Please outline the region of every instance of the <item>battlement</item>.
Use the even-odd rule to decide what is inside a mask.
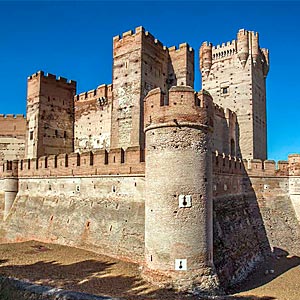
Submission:
[[[113,42],[115,46],[116,45],[124,42],[131,38],[137,37],[139,35],[143,36],[148,42],[159,47],[160,48],[165,51],[167,50],[167,47],[165,46],[148,31],[145,30],[144,27],[141,26],[137,27],[136,27],[134,31],[132,30],[127,31],[122,34],[122,37],[120,37],[120,35],[118,35],[113,38]]]
[[[216,151],[213,156],[213,167],[214,173],[235,174],[243,174],[247,173],[248,176],[259,176],[257,177],[272,176],[277,177],[283,176],[285,177],[291,175],[290,170],[291,166],[288,161],[278,161],[277,163],[273,160],[267,160],[263,161],[259,159],[253,159],[249,160],[236,158],[229,155],[221,154]]]
[[[26,118],[24,115],[20,114],[15,115],[11,114],[3,115],[5,114],[0,114],[0,135],[8,137],[9,136],[21,136],[25,137],[26,131]]]
[[[105,175],[109,175],[144,174],[144,162],[141,161],[143,157],[143,150],[137,147],[132,147],[125,150],[121,149],[111,149],[109,152],[105,150],[98,150],[94,152],[85,152],[81,154],[77,153],[53,155],[40,157],[39,159],[34,158],[32,159],[16,160],[12,162],[5,162],[0,170],[0,178],[11,176],[28,177],[40,177],[63,176],[82,176]]]
[[[234,157],[229,156],[231,155],[227,155],[224,153],[219,153],[218,151],[214,151],[212,156],[213,162],[213,172],[217,174],[219,173],[232,174],[244,174],[244,167],[243,162],[240,158]]]
[[[144,27],[140,26],[138,27],[136,27],[134,31],[132,30],[127,31],[122,34],[122,38],[118,35],[113,37],[113,41],[116,42],[120,41],[120,40],[129,36],[133,36],[137,34],[142,32],[145,33],[145,31]]]
[[[217,45],[212,47],[212,58],[213,60],[217,60],[222,58],[231,56],[235,54],[236,54],[237,48],[236,44],[236,40],[233,40],[226,43],[222,43],[221,45]]]
[[[3,120],[21,120],[26,119],[26,116],[22,114],[0,114],[0,123]]]
[[[65,84],[76,87],[76,81],[71,80],[67,80],[66,78],[54,75],[49,73],[45,74],[44,71],[39,71],[35,73],[27,78],[29,82],[30,81],[36,79],[42,79],[42,78],[48,81],[52,81],[53,82],[55,81],[59,83]]]
[[[179,51],[183,49],[186,50],[186,49],[190,52],[194,52],[194,49],[191,47],[190,47],[188,43],[182,43],[178,45],[180,46],[178,47],[174,46],[168,47],[168,51],[171,52],[181,52]]]
[[[288,176],[289,174],[289,165],[287,161],[280,161],[276,164],[277,163],[273,160],[267,160],[263,161],[259,159],[253,159],[249,160],[244,160],[245,168],[247,171],[248,175],[255,176],[262,176],[266,175],[273,176]]]
[[[247,29],[239,29],[238,34],[239,35],[248,35],[250,32],[253,36],[258,37],[258,32],[246,30]]]
[[[176,126],[183,123],[188,124],[190,123],[198,126],[213,127],[213,102],[211,96],[204,91],[197,93],[191,87],[185,86],[173,86],[169,91],[167,95],[158,88],[151,90],[146,97],[144,101],[145,103],[145,121],[146,127],[160,123],[165,123]]]
[[[75,95],[74,97],[74,101],[83,101],[89,99],[99,98],[99,101],[102,102],[107,102],[107,98],[110,98],[112,95],[112,84],[106,85],[107,84],[102,84],[95,89]]]

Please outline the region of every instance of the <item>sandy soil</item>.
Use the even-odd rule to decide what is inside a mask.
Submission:
[[[100,295],[105,295],[133,300],[138,299],[200,299],[182,294],[176,294],[172,291],[159,289],[145,282],[140,276],[138,265],[124,262],[91,252],[69,247],[31,241],[31,242],[12,244],[0,244],[0,275],[15,277],[21,279],[26,279],[32,282],[44,285],[59,287],[64,289]],[[243,284],[229,296],[223,297],[217,299],[264,300],[278,299],[283,300],[300,300],[300,258],[279,255],[275,258],[271,259]]]

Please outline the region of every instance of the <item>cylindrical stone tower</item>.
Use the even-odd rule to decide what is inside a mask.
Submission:
[[[18,192],[18,161],[9,161],[4,164],[5,168],[4,189],[4,220],[5,220],[10,211],[15,199]]]
[[[213,128],[213,100],[206,92],[196,94],[191,87],[176,86],[169,90],[169,105],[161,106],[163,96],[159,88],[149,92],[145,100],[146,165],[145,234],[145,254],[146,266],[143,275],[150,281],[175,287],[180,290],[193,290],[209,292],[216,289],[218,282],[217,277],[214,271],[213,260],[212,177],[212,163],[210,141]]]

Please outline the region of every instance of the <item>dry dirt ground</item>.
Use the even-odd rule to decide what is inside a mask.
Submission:
[[[105,295],[130,300],[145,299],[200,299],[198,298],[175,293],[169,290],[158,289],[145,282],[140,276],[140,271],[137,265],[124,262],[91,252],[69,247],[31,241],[23,243],[0,245],[0,275],[25,279],[38,284],[62,288],[64,289],[99,295]],[[284,300],[300,300],[300,258],[296,256],[291,257],[282,255],[269,260],[266,264],[260,267],[257,272],[228,296],[214,299],[267,300],[279,299]],[[265,274],[267,269],[269,274]]]

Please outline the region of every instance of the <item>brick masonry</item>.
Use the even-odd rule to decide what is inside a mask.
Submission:
[[[237,40],[215,47],[208,43],[203,43],[200,50],[200,63],[204,90],[197,93],[193,90],[194,72],[194,50],[185,43],[175,47],[166,47],[142,27],[113,38],[113,84],[99,86],[93,90],[76,95],[76,82],[39,71],[28,78],[27,109],[26,123],[23,117],[0,116],[1,127],[0,138],[2,161],[0,165],[0,242],[24,241],[31,239],[75,246],[139,263],[147,280],[184,290],[200,292],[210,292],[236,284],[244,279],[275,247],[299,256],[300,218],[300,155],[290,155],[287,161],[274,162],[266,160],[265,78],[268,72],[268,50],[259,47],[258,33],[242,30],[238,32]],[[1,144],[1,139],[9,144],[9,149]]]

